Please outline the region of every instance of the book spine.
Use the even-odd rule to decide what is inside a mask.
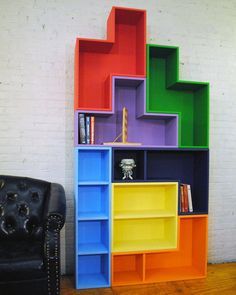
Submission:
[[[95,117],[93,116],[91,116],[90,121],[90,143],[93,144],[95,143],[94,129],[95,125]]]
[[[188,196],[188,200],[189,212],[193,212],[192,197],[191,190],[191,186],[189,185],[187,185]]]
[[[79,114],[79,126],[80,142],[81,144],[85,144],[86,142],[85,124],[85,115],[83,114]]]
[[[184,200],[184,212],[189,212],[188,203],[188,193],[187,186],[185,183],[183,186]]]
[[[181,197],[180,204],[180,212],[184,212],[184,196],[183,187],[181,184],[180,189],[181,194],[180,197]]]
[[[90,117],[88,116],[86,116],[86,143],[89,144],[90,144]]]

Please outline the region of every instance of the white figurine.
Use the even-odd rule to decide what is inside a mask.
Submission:
[[[122,168],[122,172],[124,175],[122,179],[133,179],[132,175],[133,173],[132,169],[137,166],[136,165],[134,159],[122,159],[120,165],[118,165]]]

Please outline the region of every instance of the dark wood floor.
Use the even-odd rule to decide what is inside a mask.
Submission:
[[[206,279],[193,280],[172,282],[151,284],[145,285],[139,285],[119,287],[115,287],[103,289],[77,290],[74,289],[74,284],[73,277],[62,276],[61,295],[78,295],[76,294],[85,295],[153,295],[161,295],[184,294],[189,295],[193,294],[204,295],[210,295],[214,294],[221,295],[236,295],[236,263],[226,263],[224,264],[216,264],[208,266],[208,275]]]

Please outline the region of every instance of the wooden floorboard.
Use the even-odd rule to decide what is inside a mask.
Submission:
[[[73,277],[66,276],[62,277],[61,290],[61,295],[104,295],[156,295],[154,294],[161,295],[184,294],[189,295],[193,294],[204,295],[214,294],[221,295],[236,295],[236,263],[226,263],[224,264],[214,264],[208,266],[208,274],[206,279],[192,280],[181,281],[161,283],[141,285],[127,286],[97,289],[79,290],[74,290],[74,282]]]

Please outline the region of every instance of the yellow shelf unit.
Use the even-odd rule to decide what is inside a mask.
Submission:
[[[112,252],[116,253],[118,252],[141,251],[168,249],[173,249],[177,248],[177,232],[178,228],[177,215],[178,189],[178,182],[161,182],[147,183],[114,183],[112,186]]]

